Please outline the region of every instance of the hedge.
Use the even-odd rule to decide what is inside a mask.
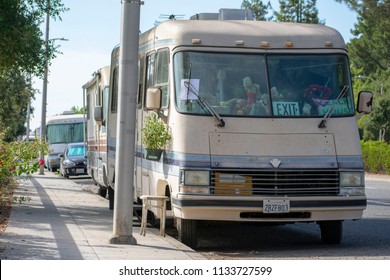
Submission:
[[[365,171],[369,173],[380,174],[385,174],[390,175],[390,145],[384,142],[380,141],[363,141],[361,142]]]

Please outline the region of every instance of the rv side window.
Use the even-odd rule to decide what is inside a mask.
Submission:
[[[154,54],[150,54],[152,55],[148,55],[146,59],[146,68],[147,66],[146,73],[146,88],[152,87],[154,84]]]
[[[90,107],[91,101],[90,102],[91,94],[89,92],[87,93],[86,104],[87,120],[91,119],[90,118],[90,114],[91,115],[90,111],[91,105]]]
[[[96,95],[95,100],[96,98],[96,102],[95,106],[102,106],[102,91],[99,85],[98,87],[97,85],[96,90]]]
[[[118,70],[117,68],[113,70],[112,87],[111,107],[111,111],[112,113],[116,113],[117,112],[118,94]]]
[[[154,86],[155,82],[155,53],[150,53],[152,54],[147,55],[146,60],[146,64],[145,62],[146,67],[145,72],[145,91],[144,96],[145,96],[148,89],[149,88]],[[144,104],[143,104],[144,106],[146,105]]]
[[[144,73],[145,69],[145,57],[142,57],[139,62],[139,83],[138,88],[137,105],[138,109],[142,109],[143,97],[145,93],[144,91],[145,87],[144,88],[145,81],[144,77],[145,77]]]
[[[161,107],[164,108],[168,107],[169,103],[169,85],[168,87],[169,79],[169,52],[168,48],[158,52],[156,58],[156,77],[155,86],[161,88],[162,94]]]
[[[103,120],[107,120],[107,116],[108,112],[107,113],[108,105],[109,92],[109,88],[108,86],[104,88],[102,92],[103,96],[103,105],[102,103],[103,111]]]

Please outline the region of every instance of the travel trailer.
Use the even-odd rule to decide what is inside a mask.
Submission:
[[[134,203],[140,203],[139,197],[144,194],[169,196],[168,209],[173,214],[180,241],[195,248],[197,241],[197,226],[200,220],[275,223],[315,222],[319,224],[322,238],[325,243],[341,243],[343,221],[361,219],[366,203],[363,163],[357,121],[356,107],[360,114],[370,113],[372,93],[361,92],[355,107],[346,46],[339,32],[323,25],[269,22],[242,20],[222,14],[235,11],[221,9],[220,14],[197,15],[191,20],[178,20],[166,21],[140,35],[139,56],[139,78],[137,108],[127,108],[136,111],[135,167],[134,174]],[[112,51],[107,108],[98,104],[95,108],[89,106],[89,114],[94,114],[98,126],[104,126],[107,155],[102,183],[111,190],[115,190],[115,169],[118,86],[118,70],[119,46]],[[169,128],[172,138],[164,148],[161,158],[148,156],[143,139],[143,128],[147,118],[154,114]],[[105,97],[106,83],[92,94]],[[97,127],[87,127],[97,133]]]

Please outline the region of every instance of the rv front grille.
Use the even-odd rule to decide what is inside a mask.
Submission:
[[[339,194],[339,172],[336,170],[233,170],[214,170],[211,174],[211,194],[216,195],[246,195],[287,196],[331,196]]]

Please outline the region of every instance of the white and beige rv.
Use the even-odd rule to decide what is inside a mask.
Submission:
[[[177,20],[167,21],[140,35],[139,58],[139,90],[137,106],[127,110],[136,110],[137,120],[136,127],[135,166],[134,175],[135,204],[139,202],[139,197],[145,194],[169,196],[168,208],[175,219],[180,241],[195,248],[197,241],[197,225],[199,220],[222,221],[291,223],[296,222],[318,222],[325,243],[339,243],[342,238],[342,221],[361,219],[366,203],[363,163],[357,124],[356,107],[360,113],[369,113],[371,97],[369,92],[359,93],[359,102],[355,107],[346,46],[339,32],[324,25],[268,22],[245,20],[223,20],[220,15],[207,16],[208,20],[200,20],[202,13],[192,20]],[[113,50],[107,106],[99,115],[99,126],[105,126],[106,142],[107,160],[101,170],[93,169],[107,186],[114,189],[118,87],[118,67],[119,46]],[[169,126],[172,136],[160,159],[148,159],[142,139],[142,128],[147,117],[154,113]],[[105,101],[104,85],[94,95],[102,94]],[[103,132],[88,124],[88,128],[95,133]],[[103,156],[92,161],[105,160]],[[91,113],[100,109],[89,108]]]

